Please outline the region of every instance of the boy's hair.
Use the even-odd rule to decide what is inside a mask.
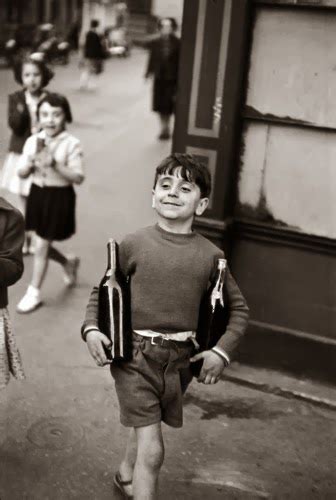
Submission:
[[[51,105],[50,106],[54,107],[58,107],[62,109],[65,115],[66,122],[71,123],[72,121],[72,115],[70,105],[66,97],[61,94],[57,93],[48,93],[39,103],[37,109],[37,116],[39,116],[39,110],[43,103],[47,103]]]
[[[15,64],[14,69],[14,75],[15,81],[21,85],[23,84],[22,78],[23,66],[26,64],[32,64],[36,66],[40,72],[42,76],[42,87],[47,86],[50,81],[54,76],[54,72],[49,68],[43,60],[35,59],[33,55],[29,55],[21,60]]]
[[[159,176],[166,174],[169,175],[174,175],[175,170],[180,169],[180,174],[182,178],[189,182],[194,182],[200,189],[202,198],[206,198],[209,197],[211,190],[211,175],[207,167],[202,163],[192,154],[173,153],[167,157],[160,163],[156,169],[154,184],[154,190]]]
[[[92,19],[90,22],[90,28],[97,28],[99,25],[99,21],[96,19]]]

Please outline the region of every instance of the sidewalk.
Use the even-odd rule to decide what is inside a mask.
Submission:
[[[136,50],[129,60],[109,60],[98,92],[85,94],[77,91],[78,69],[74,61],[69,67],[59,68],[52,86],[69,97],[76,119],[70,130],[83,141],[87,176],[85,183],[78,190],[78,234],[61,248],[81,255],[78,286],[71,290],[64,289],[58,266],[51,264],[43,291],[45,306],[27,317],[15,314],[15,305],[25,289],[31,274],[32,258],[26,258],[24,278],[10,290],[10,310],[27,375],[24,383],[11,382],[0,395],[0,500],[108,500],[120,498],[113,487],[113,475],[118,468],[127,432],[119,423],[117,399],[108,369],[96,367],[80,337],[79,331],[90,290],[104,272],[106,265],[106,242],[111,235],[118,239],[136,228],[153,223],[150,201],[154,169],[160,159],[169,153],[170,145],[156,141],[157,126],[156,117],[149,112],[150,89],[141,81],[146,54]],[[206,386],[193,382],[185,397],[184,428],[177,430],[165,427],[166,457],[160,488],[160,500],[202,500],[271,498],[301,500],[336,498],[333,439],[335,435],[336,413],[329,408],[308,403],[295,397],[289,399],[277,395],[278,387],[335,401],[334,389],[308,381],[299,381],[270,370],[258,370],[233,363],[216,386]],[[5,81],[6,93],[12,85],[8,74],[3,73],[0,85]],[[5,130],[5,100],[0,103],[2,113],[1,130]]]
[[[253,388],[266,393],[280,396],[289,399],[295,399],[307,402],[313,405],[330,409],[336,411],[336,387],[332,384],[328,384],[306,378],[293,377],[288,374],[273,370],[262,368],[256,368],[236,362],[234,362],[224,371],[223,379],[235,383],[242,386]]]

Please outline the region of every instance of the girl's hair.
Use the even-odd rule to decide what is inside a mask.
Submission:
[[[159,31],[162,27],[163,20],[164,21],[169,20],[171,23],[172,29],[174,33],[177,30],[178,26],[178,24],[175,18],[171,17],[164,17],[159,19],[158,20],[158,25]]]
[[[22,78],[23,66],[26,64],[32,64],[36,66],[40,72],[42,76],[42,87],[47,86],[50,81],[54,76],[54,72],[48,67],[44,61],[35,59],[30,55],[29,55],[17,63],[14,67],[14,75],[15,81],[21,85],[23,84]]]
[[[66,122],[71,123],[72,121],[72,115],[70,105],[66,97],[60,94],[56,93],[48,93],[39,103],[37,109],[37,114],[39,117],[39,111],[42,104],[46,103],[50,104],[50,106],[54,107],[58,107],[62,109],[65,115]]]
[[[154,190],[158,179],[162,175],[174,175],[176,171],[185,180],[189,182],[194,182],[200,189],[202,198],[209,197],[211,190],[211,175],[207,167],[197,159],[194,155],[178,153],[173,153],[164,159],[157,167],[154,182]]]
[[[99,25],[99,21],[96,19],[92,19],[90,22],[90,28],[97,28]]]

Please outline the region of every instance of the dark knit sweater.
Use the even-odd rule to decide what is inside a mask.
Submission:
[[[168,232],[156,225],[138,231],[125,237],[119,247],[119,259],[122,272],[131,279],[132,317],[132,327],[136,330],[142,330],[149,329],[164,333],[172,333],[197,329],[200,302],[216,270],[217,260],[223,256],[223,252],[205,238],[198,233],[180,234]],[[231,329],[240,336],[244,333],[247,323],[248,310],[246,303],[229,271],[225,282],[230,310],[230,320],[227,330]],[[96,286],[92,292],[87,309],[83,329],[88,325],[97,325],[98,290]],[[218,345],[225,348],[220,341]]]

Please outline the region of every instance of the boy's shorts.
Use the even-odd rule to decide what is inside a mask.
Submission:
[[[192,341],[183,342],[171,341],[165,342],[161,345],[151,343],[151,338],[141,336],[133,332],[133,355],[131,361],[111,364],[111,372],[114,380],[120,408],[120,420],[123,425],[129,427],[138,427],[147,426],[162,421],[173,427],[181,427],[183,423],[182,397],[192,379],[189,360],[195,350]]]

